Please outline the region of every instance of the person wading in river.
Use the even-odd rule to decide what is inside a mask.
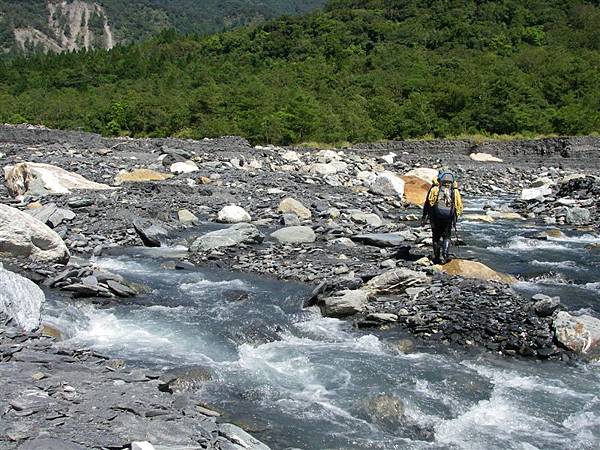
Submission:
[[[422,224],[424,227],[428,219],[431,225],[434,257],[434,263],[448,262],[450,258],[450,251],[452,227],[455,226],[458,216],[462,214],[463,210],[462,200],[455,177],[451,172],[440,170],[438,174],[438,178],[434,181],[427,195],[423,209]]]

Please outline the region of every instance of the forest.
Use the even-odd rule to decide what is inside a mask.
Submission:
[[[582,135],[600,132],[600,7],[597,1],[555,0],[518,1],[454,0],[330,0],[323,10],[296,17],[289,16],[208,36],[167,30],[142,43],[118,46],[112,50],[0,59],[0,122],[42,124],[50,127],[98,132],[106,135],[198,138],[239,134],[254,143],[287,144],[306,142],[332,143],[432,137],[437,138],[470,135]]]

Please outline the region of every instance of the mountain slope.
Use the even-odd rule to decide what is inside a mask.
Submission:
[[[15,0],[0,0],[0,48],[6,52],[63,51],[96,48],[111,49],[116,43],[126,44],[150,38],[165,29],[175,29],[182,33],[208,34],[232,27],[261,21],[286,14],[299,14],[307,12],[323,5],[325,0],[229,0],[225,1],[213,0],[132,0],[125,2],[118,0]]]
[[[535,134],[587,134],[600,131],[600,7],[596,3],[572,0],[493,1],[445,0],[335,0],[323,11],[300,17],[290,17],[207,37],[182,37],[168,32],[151,41],[106,52],[45,56],[3,63],[0,72],[0,121],[31,121],[62,128],[76,128],[116,135],[201,137],[234,134],[243,135],[254,142],[287,143],[312,140],[325,142],[356,141],[434,136],[456,136],[464,133]]]

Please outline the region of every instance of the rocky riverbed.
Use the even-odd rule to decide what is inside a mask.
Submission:
[[[428,229],[420,226],[419,198],[438,167],[447,166],[458,175],[464,198],[490,197],[484,213],[467,217],[485,223],[514,220],[598,233],[597,171],[600,139],[586,138],[483,144],[468,142],[395,142],[337,150],[251,146],[243,139],[232,137],[200,141],[165,139],[107,139],[84,133],[70,133],[25,126],[0,128],[0,150],[6,186],[0,187],[3,208],[2,259],[14,270],[45,286],[75,297],[79,301],[106,304],[135,296],[145,288],[95,266],[90,257],[106,255],[122,247],[156,246],[182,252],[172,268],[211,267],[266,275],[313,284],[316,289],[306,305],[318,305],[325,316],[351,317],[358,327],[403,328],[418,339],[520,357],[572,361],[597,357],[600,331],[592,316],[570,316],[557,298],[541,295],[526,299],[509,287],[515,280],[469,261],[443,268],[433,267],[426,257],[430,251]],[[200,448],[235,448],[237,429],[215,423],[215,415],[197,400],[180,400],[157,389],[162,385],[158,374],[106,368],[110,360],[94,352],[64,348],[51,339],[5,326],[2,333],[6,377],[17,376],[21,394],[36,390],[42,397],[30,414],[17,395],[7,407],[6,449],[32,437],[44,413],[70,433],[58,433],[48,426],[46,432],[91,447],[123,448],[139,436],[160,444],[196,445]],[[88,420],[84,408],[94,424],[98,419],[109,428],[114,420],[134,421],[149,432],[130,434],[135,422],[112,428],[109,444],[101,426],[86,439],[75,424]],[[141,402],[96,412],[93,403],[115,384],[120,396],[135,395]],[[37,236],[15,242],[20,213],[54,231],[51,238]],[[86,408],[70,404],[63,386],[68,386],[74,399],[88,398]],[[495,205],[494,197],[514,197],[511,207]],[[569,329],[581,324],[589,331],[587,339]],[[188,420],[196,424],[186,432],[170,427],[171,420],[184,430]],[[20,187],[16,168],[28,172]],[[81,189],[83,180],[97,184]],[[66,380],[59,385],[42,381]],[[175,442],[174,435],[188,440]]]

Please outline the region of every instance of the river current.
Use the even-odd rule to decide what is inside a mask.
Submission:
[[[489,353],[418,344],[413,352],[405,354],[394,351],[392,343],[405,336],[399,331],[356,330],[350,322],[321,317],[317,309],[302,310],[301,305],[310,288],[302,284],[277,282],[263,277],[205,270],[173,270],[167,256],[133,248],[123,254],[99,258],[95,263],[147,288],[137,299],[106,308],[82,302],[70,302],[49,293],[44,319],[60,327],[73,345],[91,347],[111,356],[126,359],[130,364],[163,369],[191,366],[208,367],[214,376],[197,394],[207,403],[234,415],[226,418],[245,425],[273,449],[600,449],[600,367],[599,363],[570,365],[564,363],[509,359]],[[514,288],[527,296],[540,292],[559,296],[569,310],[600,316],[600,252],[588,246],[600,242],[600,237],[587,231],[575,231],[557,239],[537,240],[534,235],[545,229],[526,222],[500,221],[489,223],[462,221],[458,230],[466,245],[456,249],[460,257],[474,257],[500,271],[517,275],[521,281]],[[394,420],[381,420],[371,406],[383,397],[402,400],[405,414]],[[470,201],[470,212],[480,212],[484,201]]]

